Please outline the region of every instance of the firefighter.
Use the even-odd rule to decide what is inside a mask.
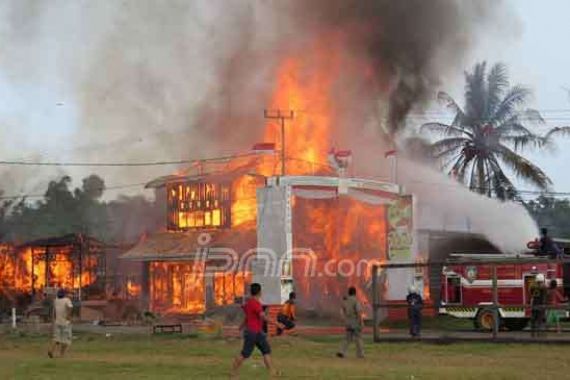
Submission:
[[[545,278],[544,274],[540,273],[535,276],[535,282],[530,286],[531,306],[531,333],[532,337],[537,337],[541,335],[544,329],[545,317],[545,308],[547,297],[547,289],[545,285]]]
[[[541,234],[539,250],[541,255],[546,255],[553,259],[561,257],[562,253],[560,249],[548,234],[548,228],[541,228]]]
[[[417,287],[413,284],[411,284],[408,289],[408,294],[406,298],[408,305],[408,313],[410,324],[410,335],[413,337],[419,337],[420,335],[421,320],[423,304],[423,300],[417,289]]]

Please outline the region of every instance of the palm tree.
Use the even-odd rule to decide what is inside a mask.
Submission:
[[[443,169],[473,190],[491,197],[495,196],[502,199],[512,199],[517,197],[517,191],[506,171],[542,190],[546,190],[552,183],[548,176],[537,166],[520,154],[521,150],[531,147],[538,148],[551,147],[552,137],[557,133],[570,134],[570,127],[556,127],[541,136],[530,128],[545,123],[538,111],[524,107],[531,94],[531,90],[519,85],[510,87],[506,67],[500,63],[495,65],[487,72],[487,64],[483,62],[476,65],[471,73],[465,72],[465,105],[462,109],[451,96],[444,92],[438,93],[438,99],[455,114],[450,125],[434,122],[423,124],[420,131],[441,133],[444,138],[431,144],[431,152],[440,162]]]

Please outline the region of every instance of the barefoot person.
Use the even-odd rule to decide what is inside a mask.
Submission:
[[[54,302],[54,306],[53,307],[55,316],[53,324],[53,338],[47,354],[52,359],[58,352],[60,357],[64,356],[68,348],[71,344],[72,337],[71,318],[71,313],[73,306],[71,300],[66,295],[65,290],[59,289],[57,293],[57,298]]]
[[[263,331],[263,323],[266,319],[260,300],[261,296],[261,285],[257,283],[252,283],[250,287],[250,296],[243,308],[245,316],[245,318],[240,327],[240,332],[242,329],[244,338],[242,351],[234,361],[232,371],[232,378],[237,377],[240,368],[244,361],[250,357],[255,347],[257,347],[263,356],[264,363],[269,372],[273,375],[274,371],[271,361],[271,349],[267,339],[266,335]]]
[[[558,308],[562,304],[567,302],[568,300],[563,296],[558,288],[558,284],[556,280],[552,279],[549,284],[549,287],[547,293],[547,299],[549,306],[553,306],[555,308],[546,310],[546,320],[547,326],[555,326],[557,333],[561,333],[561,329],[560,320],[565,315],[565,311]]]
[[[344,358],[349,345],[353,341],[355,341],[357,357],[362,358],[364,357],[362,339],[361,334],[363,326],[363,318],[361,306],[356,296],[356,287],[350,287],[348,291],[348,296],[343,299],[341,314],[345,322],[345,337],[340,350],[337,354],[337,357]]]

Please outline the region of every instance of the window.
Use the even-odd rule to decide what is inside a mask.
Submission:
[[[462,304],[461,289],[461,278],[458,276],[449,276],[446,280],[446,296],[448,304]]]
[[[226,184],[204,183],[174,183],[167,185],[168,219],[168,230],[200,229],[223,228],[231,226],[231,208],[230,185]]]

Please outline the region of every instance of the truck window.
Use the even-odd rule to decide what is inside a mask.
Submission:
[[[461,281],[460,277],[456,276],[449,276],[446,281],[447,295],[446,293],[447,299],[447,304],[459,304],[462,302],[461,291]]]

